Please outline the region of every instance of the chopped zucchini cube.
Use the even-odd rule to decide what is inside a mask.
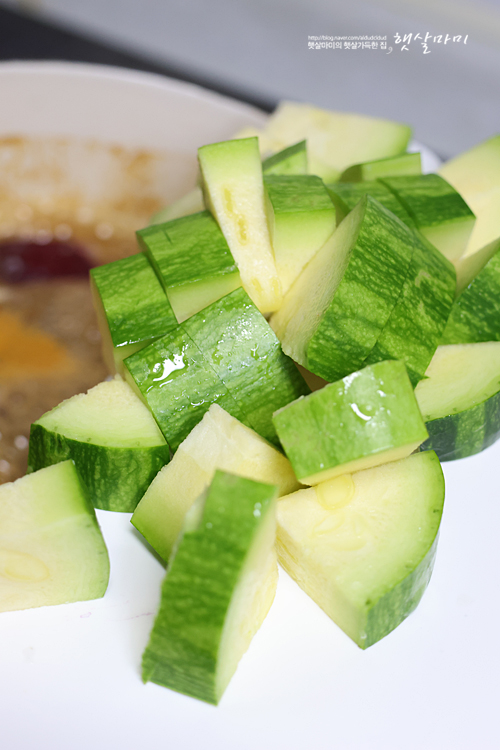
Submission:
[[[240,288],[214,303],[182,324],[186,332],[203,353],[207,364],[227,388],[247,418],[245,422],[264,438],[275,444],[279,444],[272,418],[273,412],[302,395],[309,393],[309,389],[292,361],[283,353],[279,341],[271,328],[244,290]],[[238,418],[236,413],[228,411]]]
[[[426,371],[437,348],[448,320],[455,296],[456,280],[455,269],[451,262],[418,232],[415,238],[415,247],[407,276],[396,304],[374,347],[365,361],[365,365],[388,359],[397,359],[404,361],[413,387],[425,376]]]
[[[203,146],[198,152],[206,204],[218,222],[240,272],[242,285],[262,313],[268,313],[278,309],[281,305],[283,296],[274,258],[266,217],[264,189],[258,139],[254,138],[227,141]]]
[[[330,238],[315,255],[287,294],[280,310],[271,317],[270,323],[281,343],[285,353],[308,370],[332,382],[359,368],[373,348],[395,305],[408,272],[415,244],[414,234],[396,217],[367,194],[340,224]]]
[[[489,246],[483,260],[487,261],[478,273],[456,299],[451,310],[449,318],[442,337],[441,344],[475,343],[500,340],[500,245],[496,242]],[[475,256],[470,256],[471,263]],[[492,250],[494,255],[489,256]]]
[[[300,487],[289,462],[283,454],[252,430],[242,424],[214,403],[200,422],[180,445],[171,462],[158,473],[137,507],[131,521],[164,560],[168,561],[187,512],[195,500],[209,485],[217,469],[278,486],[279,495],[289,494]]]
[[[204,355],[181,325],[170,334],[157,340],[151,345],[124,360],[127,381],[148,406],[152,413],[171,449],[175,451],[207,411],[212,403],[216,403],[245,424],[249,424],[247,418],[225,385],[205,359]]]
[[[217,471],[211,485],[191,509],[163,584],[160,608],[143,659],[143,680],[150,681],[213,704],[218,703],[254,635],[262,623],[274,599],[277,581],[275,541],[275,487]]]
[[[44,415],[31,426],[28,462],[29,471],[33,471],[72,458],[89,492],[94,506],[101,509],[126,512],[132,512],[157,472],[169,461],[171,451],[150,412],[129,386],[117,375],[114,380],[103,382],[89,390],[87,394],[79,394],[65,401]]]
[[[403,458],[413,452],[428,436],[405,366],[400,361],[386,361],[369,366],[288,405],[274,414],[274,420],[280,440],[298,479],[305,484],[316,484],[346,473],[356,471]]]
[[[471,208],[477,219],[468,244],[466,254],[470,255],[496,239],[500,236],[500,133],[448,161],[439,170],[439,174],[457,190]]]
[[[416,224],[406,209],[391,191],[380,182],[376,181],[364,181],[362,182],[338,182],[327,185],[330,196],[336,208],[337,216],[337,223],[340,223],[345,217],[359,202],[365,195],[369,195],[376,200],[388,210],[395,215],[405,224],[412,229],[416,228]]]
[[[176,318],[179,323],[241,285],[239,273],[226,241],[216,222],[208,211],[204,211],[141,230],[137,233],[138,240],[156,271],[168,297]]]
[[[141,253],[91,269],[90,276],[92,293],[103,344],[103,355],[110,372],[123,374],[123,359],[132,354],[175,327],[177,322],[168,300],[154,271],[146,257]]]
[[[265,135],[282,148],[303,139],[307,140],[308,153],[310,158],[310,172],[318,175],[328,182],[336,180],[345,169],[354,164],[400,154],[406,150],[411,134],[411,128],[400,123],[356,114],[324,110],[307,104],[282,101],[270,118],[265,129]]]
[[[413,218],[417,227],[430,242],[452,262],[457,261],[464,253],[476,220],[475,215],[461,196],[449,183],[437,174],[425,174],[427,175],[388,177],[381,181],[395,194]]]
[[[347,474],[279,499],[277,507],[277,545],[279,562],[297,583],[360,648],[366,649],[392,631],[415,609],[429,582],[433,567],[444,500],[444,479],[440,464],[433,451],[410,456],[404,459],[352,474]]]
[[[439,346],[426,373],[426,378],[416,387],[415,394],[429,433],[429,438],[421,446],[420,450],[434,450],[442,461],[454,460],[478,453],[494,443],[500,436],[500,341],[457,345]]]
[[[419,152],[412,152],[388,157],[367,162],[351,166],[343,172],[340,178],[342,182],[349,182],[372,181],[384,177],[407,175],[417,175],[421,174],[421,157]]]
[[[266,158],[262,163],[263,175],[305,175],[308,171],[308,167],[306,141],[302,140]]]
[[[0,486],[0,612],[95,599],[104,596],[109,580],[109,562],[107,550],[86,489],[80,479],[73,462],[68,460]]]
[[[482,270],[486,264],[500,248],[500,238],[497,238],[472,254],[463,256],[455,265],[457,278],[456,298],[462,293]]]
[[[264,177],[266,193],[266,203],[268,220],[278,274],[285,294],[307,264],[334,231],[336,224],[335,208],[324,184],[320,178],[312,175],[273,175]]]

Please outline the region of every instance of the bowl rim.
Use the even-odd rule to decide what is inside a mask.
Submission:
[[[3,78],[21,74],[62,76],[69,75],[77,77],[116,80],[127,83],[147,85],[152,87],[169,91],[173,93],[219,105],[223,108],[232,109],[239,108],[242,113],[249,113],[256,117],[261,117],[264,123],[269,114],[254,105],[245,102],[206,88],[201,85],[158,73],[117,66],[95,63],[52,60],[29,61],[23,60],[0,61],[0,86]]]

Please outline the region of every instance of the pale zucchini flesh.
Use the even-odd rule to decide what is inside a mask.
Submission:
[[[429,581],[433,565],[444,498],[444,479],[438,459],[433,452],[415,454],[407,458],[353,474],[348,474],[280,499],[277,508],[277,544],[279,562],[305,591],[357,645],[364,649],[381,639],[402,622],[416,607]]]
[[[415,394],[427,426],[429,437],[421,446],[421,450],[435,450],[441,461],[453,460],[478,453],[493,444],[500,436],[500,341],[444,346],[439,347],[426,373],[426,378],[417,386]]]
[[[405,175],[412,175],[421,174],[421,155],[417,152],[410,152],[394,156],[392,156],[355,165],[350,167],[341,174],[340,181],[345,182],[371,181],[383,177]]]
[[[239,270],[243,286],[262,314],[276,311],[282,303],[282,290],[276,268],[266,217],[262,169],[257,138],[250,138],[213,144],[199,148],[199,159],[206,205],[219,223]]]
[[[70,439],[95,443],[103,446],[128,447],[147,447],[165,444],[165,440],[150,412],[125,381],[117,375],[114,379],[100,383],[84,394],[78,394],[63,402],[40,418],[37,422],[49,430],[61,433]]]
[[[213,404],[200,422],[180,445],[171,462],[158,473],[138,505],[131,521],[164,560],[169,559],[188,510],[197,497],[208,487],[217,469],[278,486],[279,495],[287,494],[300,487],[289,462],[282,453],[252,430],[231,416],[216,404]]]
[[[471,255],[500,236],[500,135],[496,135],[469,150],[446,162],[439,170],[440,175],[448,181],[459,192],[475,213],[477,220],[466,249],[466,256]]]
[[[72,461],[68,461],[46,468],[0,487],[0,612],[100,598],[106,591],[109,575],[109,561],[107,551],[91,504]]]
[[[266,136],[282,148],[306,138],[310,160],[309,169],[312,174],[317,174],[327,181],[335,181],[347,167],[358,163],[403,153],[406,149],[412,130],[407,126],[396,122],[349,113],[324,110],[310,105],[283,100],[269,119],[264,131]]]

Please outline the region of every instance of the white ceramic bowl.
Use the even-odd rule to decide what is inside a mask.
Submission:
[[[40,136],[78,136],[84,138],[94,138],[124,146],[157,149],[172,148],[192,154],[198,146],[211,141],[230,137],[235,131],[247,125],[261,126],[266,115],[253,107],[205,90],[199,87],[152,74],[105,66],[62,62],[7,62],[0,64],[0,134],[13,133]]]

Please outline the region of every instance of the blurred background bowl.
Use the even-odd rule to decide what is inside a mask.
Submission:
[[[267,115],[254,108],[192,85],[152,74],[104,66],[57,62],[9,62],[0,64],[0,318],[0,481],[10,481],[25,473],[30,424],[62,400],[95,385],[108,374],[101,357],[100,339],[89,291],[87,268],[137,252],[135,231],[148,224],[151,214],[194,187],[197,171],[196,150],[201,144],[228,138],[245,125],[261,126]],[[58,259],[49,262],[53,269],[72,253],[80,262],[78,275],[60,278],[29,276],[28,254],[47,259],[56,251]]]

